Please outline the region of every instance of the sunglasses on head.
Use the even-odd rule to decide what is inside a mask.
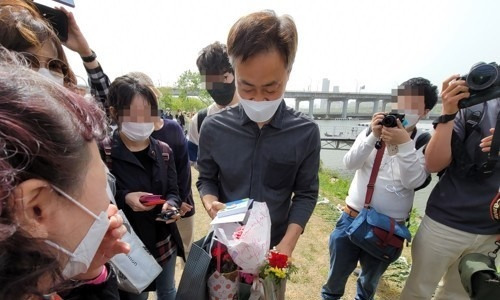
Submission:
[[[69,70],[68,65],[64,62],[56,58],[52,58],[42,64],[38,56],[28,52],[21,52],[20,54],[24,57],[30,68],[37,71],[41,68],[45,68],[55,75],[60,77],[67,78]]]

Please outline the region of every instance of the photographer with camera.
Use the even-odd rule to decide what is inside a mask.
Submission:
[[[398,113],[387,114],[378,112],[372,116],[371,128],[362,131],[344,158],[346,169],[357,170],[351,183],[343,212],[330,236],[329,244],[330,254],[330,268],[328,279],[321,292],[322,299],[329,300],[339,299],[343,296],[346,283],[349,276],[360,262],[361,272],[357,281],[357,292],[356,299],[373,299],[379,280],[391,262],[376,257],[353,242],[349,234],[349,228],[364,207],[367,196],[369,183],[374,183],[371,177],[376,178],[370,204],[371,208],[401,224],[408,218],[413,204],[415,189],[427,184],[428,172],[424,169],[425,162],[422,145],[428,141],[429,135],[417,129],[415,124],[433,108],[437,101],[437,88],[424,78],[413,78],[401,84],[397,94]],[[401,253],[401,247],[395,255],[394,261]]]
[[[426,149],[425,155],[427,171],[441,173],[440,180],[432,191],[427,203],[426,212],[412,245],[412,269],[401,296],[405,300],[431,299],[435,291],[434,299],[470,299],[461,284],[458,268],[461,257],[468,253],[487,253],[495,249],[495,241],[500,231],[500,223],[490,219],[490,204],[497,193],[500,180],[500,164],[496,163],[498,159],[498,139],[493,137],[500,115],[500,99],[494,99],[499,89],[494,69],[490,67],[488,72],[478,72],[477,64],[468,76],[461,77],[454,75],[444,81],[442,88],[443,115],[434,122],[435,131]],[[475,84],[489,82],[489,86],[481,86],[471,89]]]

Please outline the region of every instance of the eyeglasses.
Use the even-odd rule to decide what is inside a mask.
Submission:
[[[40,56],[44,58],[48,58],[49,60],[42,62],[40,61],[39,56],[33,54],[28,52],[21,52],[20,54],[24,57],[30,68],[37,71],[41,68],[45,67],[52,73],[56,76],[62,77],[66,79],[68,76],[69,70],[68,65],[64,62],[56,58],[52,58]]]

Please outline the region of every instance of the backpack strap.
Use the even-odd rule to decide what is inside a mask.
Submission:
[[[198,112],[197,119],[197,125],[198,133],[200,132],[201,128],[201,126],[204,120],[207,116],[208,112],[208,110],[206,107]]]
[[[169,145],[166,143],[159,140],[156,140],[158,143],[162,151],[162,157],[166,166],[168,167],[168,165],[172,151]]]
[[[425,146],[429,142],[431,138],[431,134],[427,132],[424,132],[418,136],[415,142],[415,149],[417,150]]]
[[[470,177],[483,176],[485,175],[480,169],[487,158],[488,154],[482,152],[478,146],[482,137],[480,125],[483,118],[486,107],[486,102],[484,102],[481,110],[475,106],[463,109],[459,112],[463,118],[464,126],[464,135],[463,140],[459,138],[455,131],[453,131],[451,144],[452,150],[453,160],[452,164],[438,173],[439,178],[445,173],[446,169],[451,167],[459,169],[457,173],[464,177]]]
[[[423,147],[424,147],[423,152],[424,154],[425,152],[425,147],[430,140],[431,138],[431,134],[427,132],[424,132],[419,135],[415,141],[415,149],[417,150]],[[428,186],[432,180],[432,178],[430,174],[429,174],[423,184],[415,189],[413,190],[416,191],[420,190]]]

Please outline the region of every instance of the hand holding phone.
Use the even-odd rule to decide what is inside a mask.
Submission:
[[[163,211],[159,214],[157,216],[156,221],[159,221],[164,222],[167,224],[169,224],[175,222],[180,218],[180,214],[176,207],[172,207],[171,208],[165,211]]]
[[[61,42],[65,42],[68,38],[68,20],[67,16],[64,12],[38,3],[34,3],[37,8],[42,16],[50,23]]]
[[[144,206],[148,206],[163,205],[166,201],[160,198],[163,196],[159,195],[144,195],[140,197],[139,200]]]

